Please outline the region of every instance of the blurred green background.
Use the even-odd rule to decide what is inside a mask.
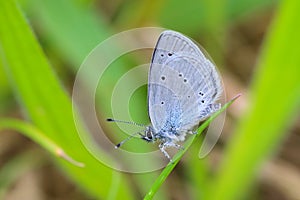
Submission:
[[[142,199],[147,193],[162,170],[141,174],[134,174],[118,172],[98,162],[87,150],[79,139],[74,122],[72,110],[72,89],[76,73],[84,59],[98,44],[114,34],[133,28],[152,26],[175,30],[189,36],[202,45],[211,56],[221,72],[228,99],[239,93],[244,94],[228,110],[224,129],[216,147],[205,159],[198,159],[198,152],[201,139],[191,147],[154,197],[154,199],[206,199],[210,200],[255,199],[300,199],[300,129],[299,122],[300,88],[300,12],[300,2],[296,0],[277,1],[273,0],[229,0],[225,1],[209,0],[161,0],[120,0],[116,1],[68,0],[8,0],[0,2],[0,164],[0,199]],[[150,60],[151,50],[140,54],[124,55],[111,64],[101,80],[97,89],[98,115],[100,121],[112,115],[110,103],[113,88],[122,75],[137,65]],[[145,86],[135,91],[130,101],[129,107],[133,120],[139,123],[148,123],[146,99],[147,91]],[[106,133],[115,143],[125,137],[116,126],[102,121]],[[143,141],[133,139],[126,148],[144,150],[155,146],[147,147]],[[82,168],[61,158],[66,155],[86,165]],[[136,42],[142,43],[145,36],[139,36]],[[128,86],[138,80],[130,80]],[[143,78],[137,74],[137,79]]]

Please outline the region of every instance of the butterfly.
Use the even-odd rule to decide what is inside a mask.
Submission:
[[[182,147],[178,143],[185,140],[186,134],[196,134],[195,130],[199,124],[221,108],[221,104],[217,102],[223,91],[220,77],[213,63],[207,58],[196,44],[190,39],[178,32],[170,30],[166,30],[161,33],[154,49],[151,62],[148,79],[148,111],[151,124],[145,127],[144,131],[138,133],[142,139],[148,142],[159,142],[159,147],[162,153],[170,160],[172,160],[169,154],[167,153],[166,148],[173,147],[179,149]],[[115,146],[118,148],[125,142],[134,136],[132,135]],[[117,121],[119,120],[108,119],[108,121]]]

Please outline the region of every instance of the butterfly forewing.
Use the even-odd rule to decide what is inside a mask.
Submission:
[[[213,64],[209,61],[195,44],[191,40],[179,33],[172,31],[165,31],[160,35],[152,57],[152,61],[149,74],[148,99],[148,107],[150,119],[153,127],[156,132],[163,130],[168,132],[185,132],[194,128],[202,120],[206,118],[205,114],[208,107],[217,100],[222,92],[222,87],[219,76]]]

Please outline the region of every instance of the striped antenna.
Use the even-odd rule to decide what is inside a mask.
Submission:
[[[126,121],[113,119],[111,118],[107,118],[106,121],[109,122],[115,122],[119,123],[117,122],[123,123],[130,124],[142,127],[146,127],[146,125],[137,123],[135,122]],[[125,139],[116,145],[115,146],[116,149],[123,145],[126,142],[134,137],[135,135],[139,135],[143,137],[143,135],[139,132],[136,133],[129,136]]]
[[[116,150],[118,148],[126,142],[131,139],[136,135],[138,134],[142,136],[144,136],[139,132],[136,133],[131,135],[116,145],[115,146]]]
[[[119,123],[117,122],[123,123],[130,124],[142,127],[146,127],[146,125],[137,123],[136,122],[126,121],[120,120],[109,118],[107,118],[106,121],[111,122],[115,122]]]

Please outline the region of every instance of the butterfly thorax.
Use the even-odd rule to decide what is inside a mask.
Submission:
[[[158,141],[162,143],[173,142],[171,143],[176,143],[185,139],[186,133],[186,132],[179,131],[178,127],[172,126],[170,126],[166,129],[162,129],[159,131],[155,131],[155,129],[150,125],[149,127],[148,125],[144,131],[144,136],[143,134],[142,139],[146,140],[148,142],[154,142]]]

